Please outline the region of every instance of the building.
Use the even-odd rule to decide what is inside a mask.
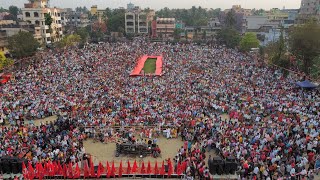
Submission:
[[[268,17],[266,16],[246,16],[244,19],[245,23],[244,32],[257,32],[260,28],[260,27],[268,22]]]
[[[141,10],[140,7],[136,6],[134,8],[131,4],[126,6],[129,7],[126,11],[125,16],[125,32],[128,34],[148,34],[149,32],[149,23],[153,18],[154,11],[153,10],[145,11]]]
[[[40,43],[49,44],[53,42],[59,41],[62,39],[63,35],[61,19],[61,9],[55,7],[50,9],[47,5],[48,0],[29,0],[30,3],[25,4],[24,8],[22,8],[23,20],[31,24],[35,25],[35,32],[39,32],[40,36],[36,33],[35,37]],[[52,19],[52,23],[50,27],[49,26],[45,24],[45,19],[46,13],[50,15]]]
[[[88,15],[80,12],[76,12],[71,9],[63,9],[62,11],[62,15],[61,19],[63,26],[69,26],[80,27],[84,27],[90,24],[89,23]]]
[[[40,36],[40,30],[39,32],[35,32],[35,26],[33,25],[22,25],[12,24],[8,24],[6,25],[1,25],[0,28],[0,51],[2,51],[6,53],[8,52],[7,46],[8,44],[8,37],[10,37],[17,34],[21,31],[29,32],[33,34],[34,34],[35,37]]]
[[[311,18],[316,18],[319,22],[320,20],[320,0],[301,0],[300,12],[299,13],[298,19],[298,23],[304,23],[310,19]]]
[[[175,18],[157,18],[156,21],[156,32],[159,37],[166,39],[173,39],[174,35],[174,31],[176,27],[175,22]]]
[[[98,9],[98,6],[97,5],[93,5],[91,8],[90,13],[92,16],[96,16],[98,19],[100,23],[103,19],[104,13],[105,15],[105,10],[103,9]]]

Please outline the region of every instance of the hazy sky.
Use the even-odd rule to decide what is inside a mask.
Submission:
[[[261,8],[268,9],[276,7],[277,8],[283,8],[284,6],[287,8],[299,8],[301,0],[50,0],[50,6],[54,6],[64,8],[69,7],[74,8],[78,6],[85,6],[89,9],[93,5],[98,5],[98,9],[104,9],[107,7],[113,8],[122,7],[126,7],[127,3],[131,2],[138,6],[143,7],[141,8],[149,7],[157,10],[164,7],[175,8],[189,8],[194,5],[199,6],[206,8],[220,8],[224,9],[229,8],[233,5],[239,4],[245,8]],[[24,3],[29,2],[26,0],[0,0],[0,7],[4,7],[6,8],[11,5],[14,5],[22,8]]]

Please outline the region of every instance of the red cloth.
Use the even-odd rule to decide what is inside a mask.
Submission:
[[[141,169],[141,174],[145,174],[146,172],[145,166],[143,161],[142,160]]]
[[[151,164],[149,160],[148,162],[147,170],[147,174],[151,174],[152,172],[151,168]]]
[[[137,167],[138,169],[137,164],[135,159],[132,170],[132,173],[136,173],[137,171]]]
[[[128,159],[127,166],[127,174],[131,174],[131,170],[130,161]]]
[[[181,163],[179,161],[177,165],[176,173],[179,175],[181,174]]]
[[[29,162],[28,165],[28,175],[29,179],[33,180],[35,176],[34,169],[32,166],[31,162]]]
[[[157,160],[155,163],[155,166],[154,170],[155,168],[154,174],[157,175],[158,173],[158,169]]]
[[[162,175],[166,174],[165,173],[165,169],[164,162],[163,160],[162,164],[159,174]]]
[[[119,177],[122,177],[122,173],[123,169],[122,165],[122,161],[120,161],[119,170],[119,175],[118,173]]]
[[[70,161],[68,168],[68,178],[71,179],[73,178],[73,171],[72,164]]]
[[[92,161],[91,160],[90,158],[90,177],[96,177],[95,170],[94,169],[94,165]]]
[[[89,177],[89,169],[88,164],[86,161],[84,164],[84,178]]]
[[[111,172],[111,176],[114,177],[115,177],[115,172],[116,174],[115,170],[116,172],[115,168],[114,161],[112,163]]]
[[[80,178],[81,174],[80,169],[78,165],[78,162],[76,165],[75,172],[73,178],[77,179]]]
[[[173,172],[173,169],[171,159],[169,159],[168,162],[168,176],[170,177]]]
[[[24,179],[29,179],[28,174],[28,170],[24,162],[22,162],[22,170]]]
[[[106,166],[107,170],[107,178],[110,178],[111,175],[111,171],[110,166],[108,160],[106,164],[107,168]]]
[[[66,180],[67,177],[67,167],[65,163],[63,166],[63,175]]]

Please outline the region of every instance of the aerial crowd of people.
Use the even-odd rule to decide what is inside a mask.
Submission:
[[[268,66],[249,55],[225,47],[204,45],[151,43],[139,38],[131,42],[124,42],[97,44],[90,44],[83,49],[72,48],[56,51],[48,51],[39,62],[30,65],[14,72],[15,79],[0,87],[0,119],[8,124],[0,127],[0,156],[16,156],[29,159],[35,163],[58,159],[62,162],[75,162],[81,158],[85,152],[82,142],[98,127],[104,143],[109,138],[116,137],[118,132],[111,127],[116,126],[153,126],[157,128],[147,130],[145,137],[154,137],[161,127],[168,128],[166,136],[180,136],[186,143],[180,150],[174,161],[188,161],[190,167],[194,166],[204,178],[209,173],[205,161],[204,152],[214,149],[223,157],[234,156],[240,165],[240,171],[243,177],[262,178],[305,177],[312,178],[319,171],[320,165],[320,124],[320,90],[304,90],[296,87],[295,82],[301,78],[293,74],[285,77],[281,70]],[[145,55],[162,55],[164,60],[162,76],[145,76],[129,77],[139,57]],[[34,125],[36,120],[58,114],[57,122],[43,123],[39,126]]]

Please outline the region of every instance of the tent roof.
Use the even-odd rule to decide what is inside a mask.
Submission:
[[[300,87],[305,88],[315,88],[318,86],[314,84],[308,80],[306,80],[304,81],[299,82],[299,81],[295,83]]]

